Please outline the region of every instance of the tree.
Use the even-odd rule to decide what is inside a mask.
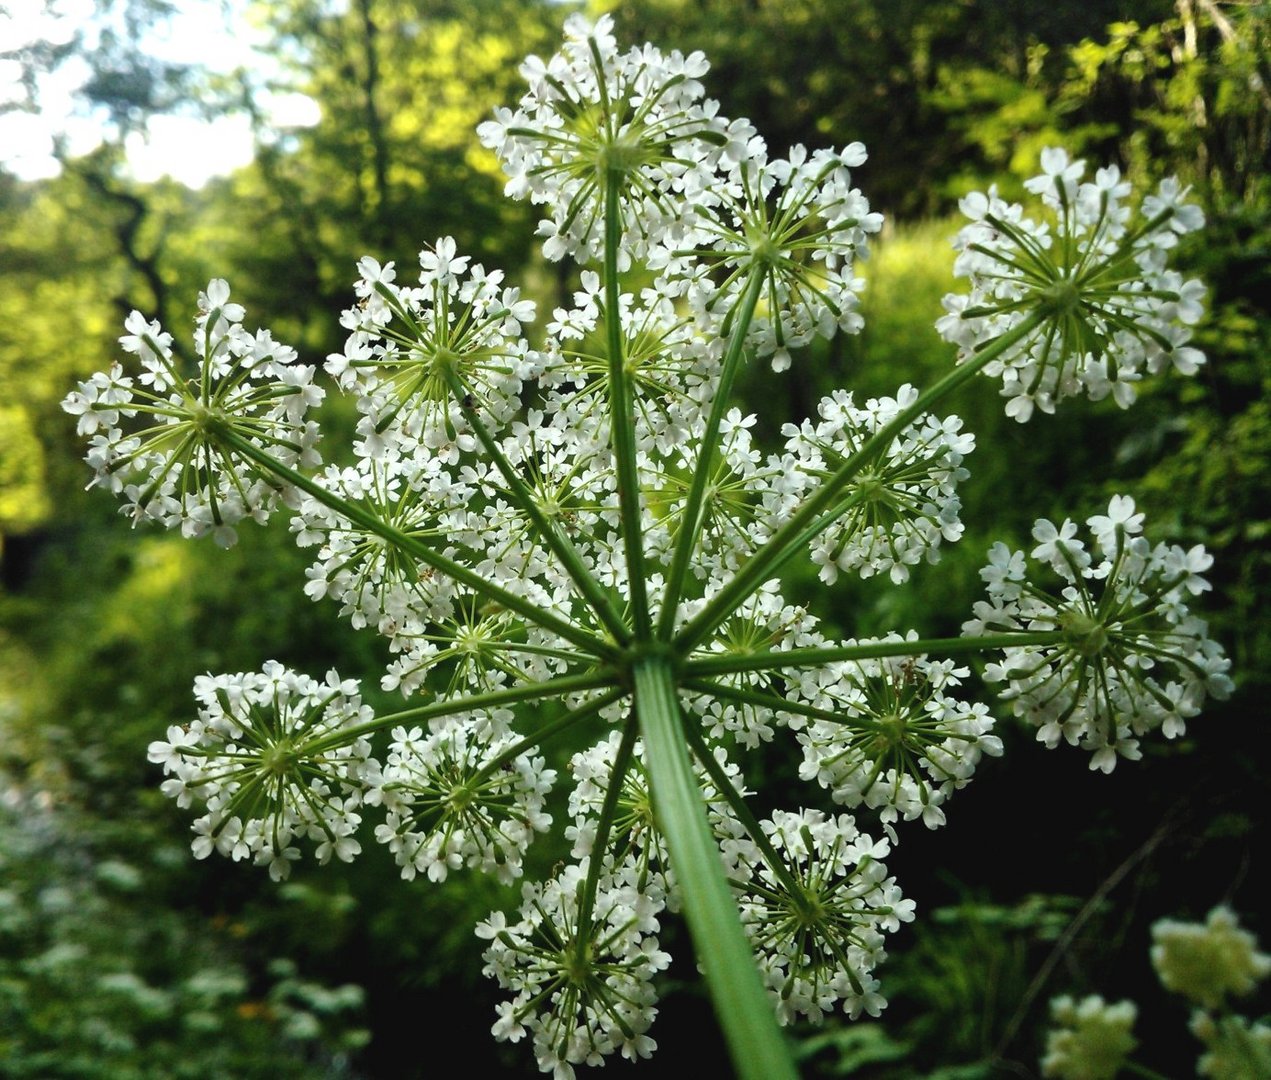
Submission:
[[[1001,2],[949,0],[751,0],[743,5],[726,0],[624,0],[591,5],[615,13],[621,33],[635,40],[675,41],[681,50],[703,49],[712,60],[711,88],[727,114],[750,116],[776,154],[799,142],[812,148],[861,139],[871,153],[862,175],[878,204],[905,218],[946,208],[949,194],[931,181],[963,171],[969,154],[936,91],[947,83],[949,70],[1001,73],[1014,88],[1030,69],[1038,48],[1058,48],[1097,32],[1125,6],[1109,0],[1097,3],[1057,4],[1039,0]],[[1146,17],[1167,9],[1164,0],[1139,3]],[[976,183],[969,169],[964,182]]]

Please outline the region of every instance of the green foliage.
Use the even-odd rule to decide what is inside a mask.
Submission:
[[[492,155],[475,145],[470,135],[476,124],[517,93],[519,58],[555,37],[558,14],[547,6],[499,0],[424,5],[410,0],[362,0],[335,8],[315,0],[262,0],[255,8],[257,18],[271,29],[289,63],[287,85],[312,97],[323,114],[319,124],[261,144],[255,165],[214,186],[205,221],[227,245],[222,263],[236,267],[236,288],[281,336],[324,352],[339,347],[329,336],[337,313],[348,304],[348,285],[357,259],[371,251],[382,263],[394,258],[407,275],[422,245],[453,234],[462,248],[490,264],[512,269],[526,261],[534,221],[526,209],[501,198],[503,180]]]
[[[74,375],[86,375],[107,348],[117,316],[110,303],[111,287],[120,270],[110,239],[92,220],[91,200],[76,181],[66,176],[42,185],[19,185],[0,174],[0,259],[5,287],[0,288],[0,386],[5,390],[0,412],[0,536],[23,534],[46,522],[53,513],[62,487],[59,466],[72,460],[53,431],[65,430],[58,405]],[[68,314],[74,312],[78,334],[69,344],[65,331]]]
[[[911,1044],[898,1041],[889,1034],[886,1026],[880,1023],[864,1021],[848,1026],[832,1026],[802,1040],[797,1053],[797,1060],[804,1069],[814,1068],[819,1076],[852,1076],[864,1068],[886,1065],[901,1061],[911,1052]]]
[[[27,411],[17,406],[0,406],[0,538],[6,532],[26,532],[43,521],[51,511],[45,487],[45,469],[43,449]]]
[[[992,1056],[1022,1007],[1027,1007],[1030,982],[1035,971],[1081,905],[1078,899],[1056,895],[1032,895],[1008,906],[967,899],[956,906],[937,909],[917,931],[917,941],[895,973],[898,1004],[915,1015],[907,1028],[928,1050],[939,1046],[941,1057],[931,1065],[984,1060]]]
[[[1241,203],[1250,206],[1267,200],[1266,164],[1271,146],[1271,9],[1261,0],[1221,4],[1181,0],[1173,5],[1147,5],[1135,21],[1116,21],[1060,49],[1039,35],[1030,35],[1023,65],[984,64],[964,51],[941,67],[928,104],[944,113],[973,153],[968,178],[1003,169],[1017,181],[1033,172],[1041,148],[1061,142],[1077,155],[1084,152],[1100,161],[1115,160],[1146,181],[1175,173],[1202,191],[1210,207]]]
[[[0,1077],[87,1080],[236,1080],[241,1077],[336,1077],[348,1074],[349,1053],[365,1042],[366,1030],[355,1026],[363,991],[352,984],[329,988],[299,977],[294,964],[280,959],[254,971],[233,939],[234,925],[181,910],[155,884],[169,878],[186,857],[159,830],[96,823],[69,804],[51,805],[47,792],[28,795],[8,784],[0,811],[0,1003]]]
[[[1032,895],[1006,906],[966,897],[956,905],[937,909],[915,924],[915,941],[900,955],[888,961],[889,1010],[884,1024],[858,1023],[828,1027],[801,1040],[801,1056],[820,1076],[865,1076],[895,1080],[980,1080],[995,1075],[994,1055],[1002,1038],[1030,1003],[1030,982],[1036,969],[1056,943],[1081,901],[1059,895]]]
[[[874,205],[905,218],[947,210],[949,193],[958,194],[1001,164],[996,158],[987,172],[958,135],[962,116],[979,110],[984,100],[1031,118],[1042,108],[1040,86],[1021,99],[1020,85],[1035,57],[1097,33],[1125,6],[1111,1],[1059,4],[1042,0],[934,0],[717,0],[595,0],[592,9],[613,11],[623,40],[671,42],[684,52],[701,48],[713,63],[707,89],[720,100],[725,115],[749,117],[777,155],[796,142],[812,147],[864,140],[871,158],[860,174]],[[1137,4],[1146,17],[1169,10],[1163,1]],[[950,175],[956,180],[949,188],[935,183]],[[967,78],[980,85],[963,91]]]

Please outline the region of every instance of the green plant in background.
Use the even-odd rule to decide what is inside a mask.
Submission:
[[[349,1061],[368,1035],[357,1023],[364,993],[356,986],[325,987],[299,977],[289,961],[275,961],[266,972],[254,972],[238,957],[230,933],[213,933],[206,920],[169,910],[166,895],[151,895],[156,869],[180,864],[182,852],[156,835],[95,825],[66,808],[23,795],[18,784],[7,783],[0,820],[0,1075],[13,1078],[75,1077],[84,1080],[149,1080],[160,1077],[227,1080],[247,1076],[309,1077],[349,1075]]]
[[[1003,1068],[999,1046],[1002,1032],[1027,1012],[1037,947],[1052,949],[1070,923],[1081,901],[1063,896],[1032,895],[1008,907],[965,896],[957,904],[928,911],[914,925],[913,941],[888,964],[887,987],[894,999],[884,1023],[859,1021],[808,1033],[798,1044],[798,1054],[809,1075],[830,1076],[864,1075],[945,1080],[984,1080],[999,1074]],[[897,1005],[902,1016],[891,1015]]]
[[[1151,961],[1164,988],[1185,998],[1194,1007],[1189,1028],[1206,1048],[1196,1064],[1196,1074],[1223,1080],[1256,1080],[1271,1074],[1271,1026],[1262,1020],[1252,1021],[1233,1012],[1229,998],[1249,996],[1271,971],[1271,956],[1257,951],[1256,937],[1241,928],[1231,909],[1221,905],[1211,911],[1203,924],[1163,919],[1152,925]],[[1058,1026],[1047,1037],[1047,1053],[1042,1062],[1042,1074],[1068,1080],[1110,1080],[1124,1070],[1135,1075],[1157,1076],[1130,1059],[1139,1042],[1132,1033],[1138,1010],[1130,999],[1108,1004],[1100,995],[1090,995],[1078,1002],[1066,995],[1051,1001],[1051,1016]]]
[[[777,1021],[879,1012],[883,936],[914,915],[883,863],[906,821],[937,828],[983,754],[1001,753],[989,707],[966,698],[963,653],[996,655],[987,672],[1047,745],[1079,743],[1106,772],[1158,730],[1175,738],[1209,695],[1226,695],[1228,663],[1187,604],[1206,588],[1207,553],[1148,542],[1132,498],[1119,495],[1085,523],[1037,521],[1031,552],[995,545],[981,574],[989,590],[960,637],[928,640],[911,631],[836,643],[780,591],[783,567],[806,552],[822,580],[885,575],[898,586],[963,534],[957,489],[974,442],[958,418],[930,411],[981,372],[1001,379],[1008,415],[1022,422],[1080,394],[1129,406],[1144,375],[1194,372],[1205,359],[1189,342],[1203,290],[1167,265],[1179,238],[1202,224],[1179,184],[1164,180],[1135,213],[1121,175],[1048,150],[1028,187],[1042,207],[1029,212],[990,193],[968,195],[956,268],[969,292],[947,297],[940,331],[958,347],[958,364],[930,385],[859,400],[843,389],[822,397],[814,417],[785,425],[783,449],[764,457],[731,391],[747,361],[791,368],[811,341],[861,329],[855,262],[882,221],[851,181],[864,147],[773,156],[746,120],[726,120],[703,94],[704,57],[617,47],[608,22],[573,18],[560,53],[524,63],[530,93],[478,129],[509,175],[508,193],[544,205],[544,255],[584,266],[573,300],[553,312],[542,348],[524,338],[535,306],[444,237],[421,252],[418,284],[399,284],[396,266],[362,258],[343,348],[325,369],[358,404],[355,464],[319,469],[316,371],[264,330],[250,333],[225,281],[215,278],[200,297],[190,372],[161,324],[134,312],[120,344],[133,359],[87,379],[63,403],[89,441],[95,484],[122,496],[129,516],[232,545],[241,524],[289,508],[298,544],[318,550],[305,590],[386,637],[392,656],[380,686],[416,699],[400,712],[375,714],[354,678],[305,676],[282,665],[197,679],[198,717],[149,747],[177,804],[199,807],[193,850],[259,863],[281,880],[310,843],[319,862],[356,858],[369,808],[404,877],[440,880],[467,867],[518,880],[529,843],[553,825],[545,801],[558,777],[540,748],[553,736],[590,731],[593,745],[570,759],[569,863],[523,888],[520,910],[480,922],[486,972],[512,995],[499,1008],[495,1036],[530,1040],[541,1068],[563,1077],[610,1054],[649,1056],[665,911],[683,911],[739,1073],[770,1078],[793,1072]],[[842,807],[878,815],[869,833],[847,812],[753,809],[737,754],[779,738],[802,750],[801,774]]]

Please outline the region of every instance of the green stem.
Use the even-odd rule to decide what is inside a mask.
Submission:
[[[673,629],[684,580],[693,550],[701,530],[704,491],[718,450],[717,442],[718,434],[731,394],[731,389],[743,355],[745,341],[764,282],[764,266],[752,270],[733,325],[728,348],[724,358],[704,433],[699,443],[699,452],[687,500],[684,507],[672,565],[667,582],[658,627],[659,637],[670,638]]]
[[[578,908],[577,956],[580,962],[584,961],[587,947],[591,940],[590,925],[601,871],[604,864],[606,851],[625,777],[633,759],[634,747],[639,731],[638,721],[632,715],[628,720],[614,760],[600,814],[589,860],[588,870]]]
[[[1168,1080],[1168,1077],[1161,1073],[1130,1060],[1126,1060],[1121,1064],[1123,1069],[1135,1075],[1146,1078],[1144,1080]]]
[[[583,705],[540,727],[505,750],[482,767],[474,776],[471,782],[474,786],[483,782],[505,765],[526,751],[541,744],[548,739],[587,718],[625,695],[625,690],[615,689],[589,701]]]
[[[681,631],[676,640],[683,655],[704,641],[744,600],[774,574],[792,555],[827,526],[822,515],[838,497],[844,486],[876,456],[886,451],[893,439],[924,412],[975,376],[984,366],[1003,355],[1030,335],[1048,317],[1044,311],[1034,311],[1017,326],[1000,337],[920,394],[915,401],[867,439],[839,468],[785,523],[751,559],[745,563],[732,580]]]
[[[649,656],[634,665],[635,704],[645,748],[645,759],[658,826],[666,838],[680,885],[684,912],[729,1049],[736,1074],[746,1080],[793,1080],[797,1075],[788,1049],[763,986],[724,872],[718,845],[710,832],[703,796],[690,763],[672,669],[666,657]]]
[[[881,641],[869,643],[761,652],[742,655],[712,655],[686,661],[682,669],[685,677],[698,677],[757,670],[777,670],[811,667],[842,661],[873,659],[934,653],[942,655],[984,651],[1031,645],[1053,644],[1064,640],[1064,631],[1022,631],[1015,633],[930,639]]]
[[[312,496],[350,521],[379,536],[397,548],[470,588],[475,592],[572,643],[589,654],[604,658],[614,658],[619,654],[616,646],[553,614],[534,602],[503,589],[482,576],[381,520],[378,516],[322,487],[309,478],[287,466],[236,433],[228,423],[209,425],[223,443],[267,471]]]
[[[684,728],[690,746],[720,794],[726,801],[776,877],[780,880],[793,897],[800,896],[804,890],[798,881],[790,872],[786,862],[774,848],[759,822],[751,812],[740,792],[735,788],[727,774],[706,745],[695,725],[686,722]]]
[[[457,374],[450,365],[443,371],[449,389],[484,447],[495,463],[508,486],[510,493],[531,520],[543,540],[560,561],[587,603],[619,643],[626,643],[628,632],[620,616],[600,584],[587,569],[575,548],[544,515],[533,495],[502,452],[494,438],[479,417]]]
[[[620,188],[623,174],[610,170],[605,176],[605,241],[604,256],[606,340],[608,355],[610,393],[611,437],[616,464],[620,515],[636,638],[643,641],[651,640],[651,626],[645,578],[639,479],[635,439],[632,389],[625,370],[620,309],[620,281],[618,269],[618,254],[621,241]]]
[[[750,689],[698,679],[686,678],[682,684],[685,689],[713,697],[734,701],[744,705],[750,705],[777,713],[781,712],[844,725],[855,731],[873,731],[878,729],[878,723],[857,718],[848,719],[843,713],[808,705],[801,702],[787,700],[776,695]]]
[[[528,683],[504,689],[466,697],[448,698],[431,704],[377,717],[366,723],[337,731],[306,748],[306,753],[318,753],[337,746],[345,745],[364,735],[370,735],[402,723],[429,720],[466,712],[478,712],[495,707],[549,697],[562,697],[566,694],[613,685],[616,676],[609,670],[598,670],[584,675],[565,676],[541,682]]]

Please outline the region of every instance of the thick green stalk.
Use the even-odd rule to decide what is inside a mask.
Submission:
[[[619,643],[626,643],[628,631],[616,609],[598,581],[587,569],[574,546],[544,514],[532,493],[510,463],[478,415],[457,374],[451,367],[444,372],[449,388],[486,451],[491,456],[504,479],[512,496],[532,521],[539,535],[559,560],[584,599]]]
[[[400,550],[462,583],[487,599],[556,634],[593,656],[612,659],[619,654],[616,646],[553,614],[534,602],[503,589],[482,576],[381,520],[378,516],[322,487],[309,478],[285,465],[238,434],[226,423],[215,423],[215,436],[224,444],[270,473],[314,497],[352,522],[379,536]]]
[[[745,1080],[793,1080],[797,1075],[787,1045],[765,991],[725,875],[719,849],[709,827],[703,796],[690,763],[672,669],[667,658],[653,655],[634,665],[635,704],[645,748],[645,757],[657,823],[666,838],[681,889],[683,908],[737,1075]]]
[[[625,368],[620,308],[620,279],[618,269],[618,256],[621,239],[620,190],[623,173],[610,169],[605,175],[605,236],[604,259],[606,340],[608,356],[611,427],[611,438],[616,464],[620,515],[636,639],[646,641],[651,639],[651,625],[645,577],[639,475],[635,440],[632,389]]]
[[[757,670],[783,670],[817,666],[835,662],[930,654],[946,655],[1034,645],[1054,644],[1064,639],[1063,631],[1021,631],[1015,633],[930,639],[898,640],[731,655],[726,653],[687,660],[682,669],[685,677],[698,677]]]
[[[708,478],[716,460],[718,433],[731,396],[731,389],[743,355],[745,341],[764,282],[764,266],[753,268],[734,319],[729,344],[721,368],[705,430],[699,444],[699,451],[689,493],[684,507],[672,565],[667,581],[659,621],[659,636],[668,639],[674,626],[675,616],[689,562],[701,529],[704,496]]]
[[[706,607],[683,628],[676,641],[683,655],[702,642],[752,593],[774,574],[792,556],[830,523],[822,516],[839,496],[842,490],[874,457],[885,452],[893,440],[920,415],[976,375],[985,365],[1000,357],[1026,338],[1049,317],[1049,312],[1038,310],[920,394],[914,402],[876,432],[808,499],[716,595]]]

